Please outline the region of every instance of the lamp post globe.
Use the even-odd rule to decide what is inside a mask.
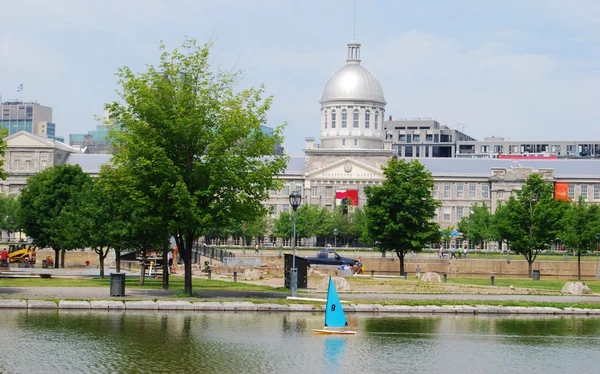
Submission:
[[[293,252],[292,261],[292,267],[290,271],[290,289],[292,298],[297,296],[297,277],[298,275],[296,265],[296,209],[300,206],[302,197],[300,193],[294,190],[289,196],[289,202],[293,209],[292,224],[293,231],[292,236],[292,248]]]

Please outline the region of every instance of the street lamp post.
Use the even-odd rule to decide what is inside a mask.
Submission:
[[[289,202],[293,209],[293,214],[292,225],[293,227],[292,242],[293,255],[292,260],[292,267],[290,271],[290,288],[292,297],[297,297],[298,274],[296,266],[296,213],[297,209],[301,202],[301,195],[296,190],[289,195]]]
[[[333,231],[334,239],[334,248],[338,247],[337,246],[337,236],[339,233],[339,231],[336,227]]]
[[[600,248],[600,233],[597,233],[596,236],[596,259],[595,278],[598,280],[600,277],[600,271],[598,259],[598,252]]]

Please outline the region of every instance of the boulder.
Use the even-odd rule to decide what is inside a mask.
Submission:
[[[564,286],[561,291],[562,293],[566,293],[574,295],[591,294],[592,292],[588,286],[583,282],[567,282]]]
[[[339,277],[333,277],[333,280],[337,291],[351,291],[351,287],[345,278]],[[324,290],[326,291],[328,287],[329,282],[329,278],[327,277],[320,282],[319,289]]]
[[[421,281],[426,282],[441,282],[441,279],[439,274],[434,272],[425,272],[421,277]]]
[[[257,269],[245,269],[243,275],[243,279],[246,280],[256,280],[260,279],[262,275],[262,271],[261,271]]]

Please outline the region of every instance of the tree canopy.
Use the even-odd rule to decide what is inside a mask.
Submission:
[[[267,114],[272,102],[272,97],[265,98],[263,88],[234,91],[241,74],[210,68],[210,44],[198,45],[194,39],[185,41],[181,48],[169,52],[164,44],[160,45],[161,53],[159,66],[150,65],[145,72],[135,73],[128,67],[118,69],[121,100],[107,105],[112,120],[119,124],[119,130],[111,132],[112,144],[116,151],[113,161],[114,168],[125,168],[131,176],[138,198],[155,208],[156,216],[163,224],[165,235],[174,235],[185,269],[185,294],[192,295],[191,253],[193,241],[204,233],[229,221],[231,217],[248,220],[264,213],[263,201],[267,199],[269,190],[277,190],[280,183],[273,177],[285,170],[287,156],[274,155],[275,145],[282,142],[283,125],[276,127],[271,134],[264,133],[260,127],[267,122]]]
[[[367,217],[369,230],[377,245],[384,251],[394,251],[400,260],[400,274],[404,273],[404,255],[411,251],[420,252],[429,242],[439,240],[439,225],[432,221],[440,204],[432,197],[433,181],[431,174],[418,160],[408,161],[401,159],[391,159],[386,166],[382,168],[386,177],[381,186],[374,186],[366,188],[367,202],[364,209]]]

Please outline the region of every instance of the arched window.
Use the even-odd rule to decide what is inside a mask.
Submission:
[[[368,109],[365,113],[365,129],[369,129],[370,127],[370,112]]]
[[[342,110],[341,119],[341,128],[347,128],[347,112],[344,108],[344,110]]]
[[[331,129],[336,128],[336,114],[335,110],[332,110],[331,113]]]
[[[378,128],[379,114],[376,110],[375,114],[374,123],[374,129],[377,130]]]
[[[325,109],[324,114],[324,128],[327,129],[328,125],[327,116],[327,112]]]
[[[359,126],[359,112],[358,110],[354,110],[353,115],[353,126],[354,128],[358,128]]]

